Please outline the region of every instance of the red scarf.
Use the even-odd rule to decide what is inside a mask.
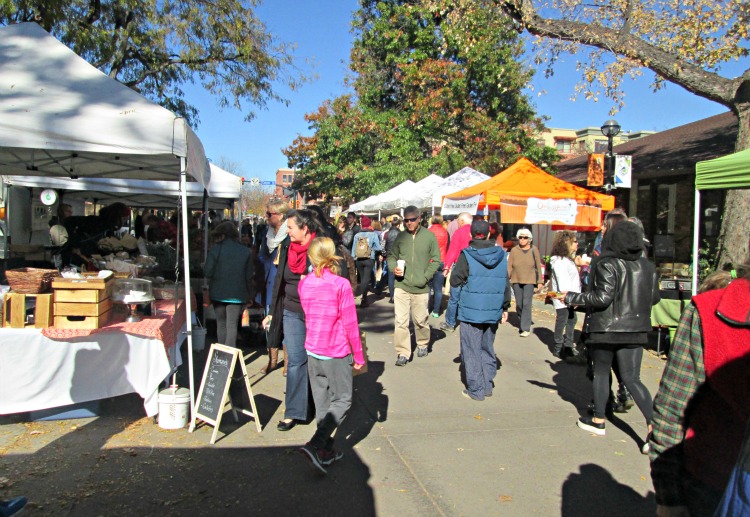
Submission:
[[[312,240],[316,237],[316,233],[311,233],[309,239],[306,244],[296,243],[298,242],[291,242],[288,253],[288,262],[290,270],[292,273],[301,275],[305,273],[305,269],[307,256],[307,251]]]

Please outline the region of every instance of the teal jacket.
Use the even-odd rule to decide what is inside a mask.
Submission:
[[[237,241],[231,240],[225,240],[214,245],[208,253],[204,270],[205,276],[210,282],[209,294],[212,301],[218,301],[238,303],[245,303],[251,301],[254,297],[254,265],[251,255],[251,250]]]
[[[388,270],[395,270],[399,259],[405,260],[404,278],[396,277],[396,287],[413,294],[429,293],[429,283],[440,266],[441,260],[438,243],[434,234],[420,225],[413,235],[406,231],[401,232],[396,239],[387,257]]]

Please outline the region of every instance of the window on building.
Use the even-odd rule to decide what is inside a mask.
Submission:
[[[557,151],[561,153],[571,153],[572,151],[572,142],[569,140],[556,140],[555,143]]]
[[[600,140],[596,140],[594,143],[594,152],[597,153],[606,153],[608,149],[608,143],[605,139],[605,141]]]

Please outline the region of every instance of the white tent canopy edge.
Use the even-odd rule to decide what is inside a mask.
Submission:
[[[188,231],[187,208],[188,174],[207,188],[210,184],[210,168],[201,142],[186,121],[102,73],[33,22],[0,27],[0,172],[11,175],[30,175],[73,178],[88,177],[163,180],[179,180],[182,205],[183,239],[187,243]],[[194,427],[195,397],[193,382],[192,320],[186,317],[188,347],[191,419],[191,431]],[[185,269],[186,313],[191,315],[190,276],[187,245],[183,247]]]

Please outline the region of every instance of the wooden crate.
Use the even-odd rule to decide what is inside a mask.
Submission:
[[[52,300],[53,296],[51,293],[43,294],[25,294],[15,293],[11,291],[5,294],[3,305],[3,327],[18,328],[44,328],[52,326],[53,322],[53,304]],[[34,323],[26,324],[26,302],[28,297],[35,299],[34,318]]]
[[[108,311],[96,316],[61,316],[55,315],[54,320],[54,327],[62,329],[96,329],[106,325],[109,321],[112,311]]]
[[[85,278],[75,279],[57,278],[52,282],[54,301],[54,327],[65,329],[94,329],[102,327],[109,322],[112,312],[112,303],[111,299],[114,283],[114,275],[104,278],[100,278],[94,273],[84,274]]]

